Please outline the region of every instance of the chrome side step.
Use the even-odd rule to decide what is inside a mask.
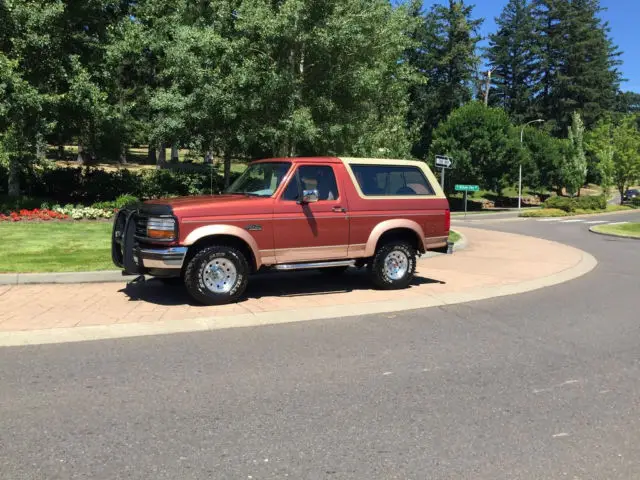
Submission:
[[[353,267],[357,261],[353,260],[342,260],[340,261],[334,261],[320,262],[306,263],[284,264],[275,265],[273,268],[279,271],[285,271],[306,270],[327,268],[338,267]]]

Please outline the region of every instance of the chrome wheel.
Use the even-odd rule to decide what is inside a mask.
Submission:
[[[392,250],[387,256],[384,261],[385,274],[392,280],[400,280],[407,274],[409,266],[409,260],[406,254],[399,250]]]
[[[222,294],[229,293],[232,289],[237,281],[238,275],[236,267],[233,262],[225,258],[218,258],[209,262],[202,271],[202,280],[207,289],[216,294]]]

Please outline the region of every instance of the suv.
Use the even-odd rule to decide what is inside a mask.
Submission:
[[[430,250],[450,254],[453,246],[448,240],[450,225],[449,204],[434,175],[425,163],[415,161],[347,158],[317,157],[313,158],[287,158],[256,161],[221,195],[152,200],[119,211],[114,221],[112,237],[112,259],[124,274],[149,275],[164,279],[177,278],[182,280],[191,296],[202,304],[223,304],[237,301],[245,292],[250,275],[264,270],[287,271],[318,269],[331,274],[340,274],[350,267],[367,267],[375,285],[382,289],[405,289],[412,281],[416,266],[416,257]]]

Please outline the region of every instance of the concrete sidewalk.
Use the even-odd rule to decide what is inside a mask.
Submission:
[[[467,248],[452,255],[444,255],[419,261],[416,281],[410,289],[399,291],[373,291],[366,275],[357,271],[342,277],[329,279],[317,273],[278,274],[257,276],[251,280],[247,299],[238,304],[216,307],[204,307],[192,303],[182,287],[167,287],[154,280],[141,285],[127,285],[123,283],[99,283],[68,285],[14,285],[0,286],[0,346],[120,337],[269,324],[395,311],[449,304],[523,292],[566,281],[586,273],[595,267],[596,260],[586,253],[571,247],[531,237],[467,228],[458,228],[469,239]]]

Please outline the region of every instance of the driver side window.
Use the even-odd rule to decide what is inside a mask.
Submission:
[[[329,166],[320,166],[309,165],[299,167],[287,186],[283,194],[282,199],[286,201],[298,201],[301,190],[318,190],[318,201],[326,201],[337,200],[339,196],[336,179],[333,169]],[[297,183],[300,182],[300,189]]]

